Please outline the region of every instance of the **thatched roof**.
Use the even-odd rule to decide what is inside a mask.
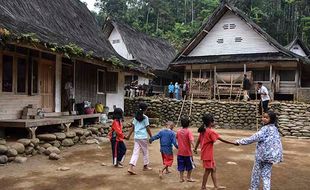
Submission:
[[[0,28],[3,28],[7,30],[11,33],[18,36],[27,34],[34,33],[36,38],[42,43],[51,44],[57,44],[57,46],[64,46],[70,44],[74,44],[83,49],[84,53],[93,52],[91,56],[100,60],[107,60],[115,57],[119,60],[126,66],[133,63],[127,61],[117,54],[106,38],[102,35],[100,26],[97,23],[94,17],[87,8],[86,5],[78,0],[0,0]],[[139,70],[139,68],[132,68],[135,70]]]
[[[174,66],[190,64],[195,64],[194,60],[198,60],[198,63],[215,63],[229,61],[233,61],[235,62],[242,61],[254,58],[256,60],[264,59],[271,60],[300,60],[304,62],[308,61],[288,50],[280,44],[268,34],[260,27],[251,20],[245,13],[233,6],[229,4],[224,1],[214,12],[209,18],[207,22],[203,24],[199,30],[188,43],[184,47],[173,60],[170,66]],[[234,55],[207,56],[199,57],[192,57],[188,56],[193,49],[201,42],[208,33],[217,23],[227,11],[230,11],[243,20],[256,32],[266,40],[272,46],[279,51],[279,53],[269,54],[271,53],[252,54],[242,55],[244,54]],[[263,56],[267,55],[267,57]],[[230,57],[231,59],[227,58]]]
[[[152,37],[145,34],[120,21],[114,19],[108,18],[103,28],[104,35],[108,38],[115,27],[120,34],[130,54],[132,54],[136,62],[140,63],[143,67],[149,68],[153,70],[165,70],[168,68],[169,64],[172,60],[176,54],[176,51],[170,43],[162,39]]]
[[[292,42],[285,46],[286,49],[291,50],[292,47],[296,44],[298,44],[302,49],[305,53],[308,58],[310,58],[310,51],[308,47],[306,46],[304,42],[297,37],[292,41]]]

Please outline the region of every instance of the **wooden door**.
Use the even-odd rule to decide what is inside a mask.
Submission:
[[[41,101],[41,105],[40,107],[44,109],[45,112],[53,112],[55,107],[55,86],[54,88],[55,80],[55,63],[50,61],[45,61],[45,60],[40,62],[40,67],[39,71],[40,79],[40,89]]]

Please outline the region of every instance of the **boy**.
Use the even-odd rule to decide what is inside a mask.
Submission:
[[[196,181],[191,178],[192,169],[196,168],[195,167],[192,157],[191,145],[193,148],[194,146],[194,138],[192,132],[188,129],[190,122],[189,118],[186,116],[181,118],[181,121],[182,129],[179,129],[176,136],[178,145],[178,156],[177,160],[178,166],[178,170],[180,173],[180,182],[184,182],[184,171],[187,171],[187,181],[190,182],[194,182]]]
[[[178,147],[178,146],[176,142],[176,136],[173,130],[173,129],[175,125],[173,122],[169,121],[166,124],[165,128],[163,129],[154,136],[151,138],[149,140],[150,143],[158,139],[160,139],[160,151],[162,155],[162,157],[164,168],[160,170],[159,171],[159,177],[162,178],[164,170],[165,171],[166,169],[166,174],[171,173],[169,170],[169,167],[171,167],[173,162],[173,156],[172,145],[174,145],[177,149]]]

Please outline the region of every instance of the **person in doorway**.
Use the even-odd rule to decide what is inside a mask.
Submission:
[[[281,141],[281,136],[278,130],[277,123],[277,119],[276,115],[273,111],[269,111],[263,114],[262,120],[263,126],[260,131],[259,131],[250,137],[241,139],[236,141],[237,144],[242,145],[247,145],[252,143],[257,142],[256,149],[254,166],[253,167],[251,179],[251,185],[250,190],[259,190],[260,178],[262,179],[263,186],[263,190],[271,190],[271,173],[273,164],[279,163],[283,161],[283,149]]]
[[[146,112],[148,107],[146,103],[142,102],[141,102],[132,123],[132,127],[127,137],[125,138],[129,139],[132,133],[134,132],[134,148],[131,159],[129,165],[128,173],[132,175],[136,175],[136,171],[135,173],[134,168],[136,165],[137,161],[139,157],[140,151],[141,150],[143,154],[143,158],[144,164],[143,171],[153,170],[148,166],[149,164],[148,135],[151,139],[152,138],[152,134],[150,129],[149,126],[149,120],[145,113]]]
[[[180,98],[180,87],[177,81],[175,84],[174,90],[175,92],[175,97],[178,101]]]
[[[249,95],[248,91],[250,90],[251,86],[250,80],[247,78],[247,74],[244,74],[243,83],[243,95],[244,101],[248,101],[250,98],[249,99]]]
[[[259,95],[260,93],[261,99],[259,106],[259,111],[261,116],[262,114],[267,112],[268,110],[268,106],[270,99],[269,92],[268,94],[268,89],[264,86],[263,85],[261,82],[258,82],[258,86],[257,91]]]
[[[75,99],[74,98],[74,90],[73,85],[71,81],[70,79],[67,83],[66,81],[65,88],[64,86],[66,93],[67,106],[66,107],[70,114],[72,114],[73,110],[74,111],[73,107],[74,108]],[[70,78],[71,80],[71,77]]]
[[[172,98],[174,97],[174,87],[173,82],[170,82],[170,86],[169,84],[168,89],[169,97]]]

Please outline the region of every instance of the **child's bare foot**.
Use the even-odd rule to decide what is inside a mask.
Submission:
[[[119,164],[118,165],[114,165],[114,167],[119,168],[123,168],[123,165]]]
[[[172,173],[170,170],[166,170],[165,174],[166,173],[167,174]]]
[[[201,187],[201,190],[207,190],[207,188],[205,187]]]
[[[182,183],[186,181],[184,179],[179,179],[181,180],[178,182]]]
[[[163,178],[163,174],[162,170],[159,170],[159,178],[162,179]]]
[[[138,174],[131,169],[128,169],[128,173],[131,175],[136,175]]]
[[[147,166],[144,166],[143,169],[143,171],[148,171],[152,170],[152,168]]]
[[[195,182],[197,181],[191,178],[186,180],[188,181],[186,182]]]

